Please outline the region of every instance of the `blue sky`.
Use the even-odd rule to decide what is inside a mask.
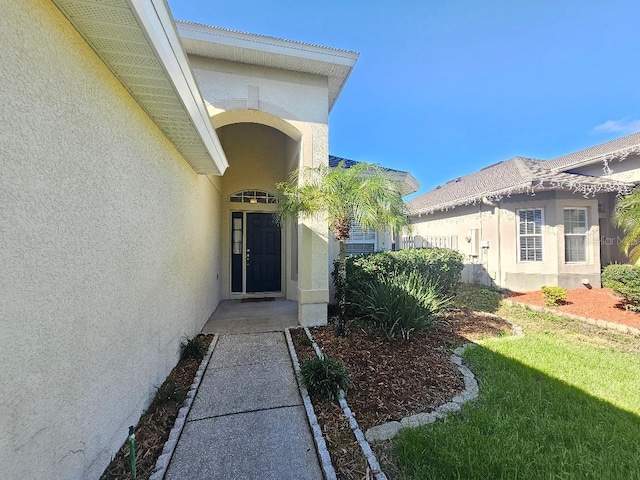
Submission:
[[[409,171],[421,182],[421,193],[449,180],[516,155],[548,159],[640,130],[640,2],[621,0],[546,0],[478,1],[436,0],[384,2],[373,0],[274,1],[226,0],[168,0],[174,18],[360,52],[360,58],[330,117],[330,152],[335,155]]]

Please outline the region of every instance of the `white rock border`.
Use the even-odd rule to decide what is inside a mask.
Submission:
[[[501,301],[505,304],[512,306],[518,306],[524,308],[529,308],[532,310],[543,312],[578,321],[603,328],[613,330],[624,333],[628,333],[634,335],[640,335],[640,329],[613,322],[585,317],[566,312],[560,311],[545,307],[518,302],[504,297]]]
[[[162,453],[158,458],[153,473],[150,475],[149,480],[162,480],[165,475],[173,454],[183,430],[194,399],[202,380],[205,371],[208,365],[220,335],[215,334],[210,344],[207,352],[202,360],[186,397],[179,411],[169,436],[163,447]]]
[[[376,480],[387,480],[387,477],[382,470],[376,457],[368,441],[360,428],[352,411],[347,404],[344,391],[341,389],[339,393],[339,402],[344,414],[347,419],[361,450],[367,461],[371,473]],[[311,335],[310,329],[304,326],[304,330],[311,343],[319,359],[323,357],[323,353]]]
[[[285,328],[285,335],[290,355],[296,375],[296,379],[303,402],[307,416],[312,432],[314,441],[324,475],[326,480],[336,480],[337,478],[329,453],[310,398],[307,390],[302,384],[299,379],[300,365],[293,343],[290,332],[291,328]]]

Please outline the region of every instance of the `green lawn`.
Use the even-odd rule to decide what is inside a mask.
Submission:
[[[389,469],[397,478],[440,479],[640,479],[640,338],[600,330],[593,327],[516,307],[504,307],[497,313],[520,324],[527,334],[522,339],[502,338],[487,340],[479,347],[466,351],[465,362],[477,375],[481,388],[479,400],[465,406],[461,412],[433,425],[404,431],[394,442],[392,453],[394,466]]]

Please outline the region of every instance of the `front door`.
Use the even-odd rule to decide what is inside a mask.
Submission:
[[[280,228],[276,222],[275,215],[270,213],[246,213],[246,293],[281,291],[281,233]]]

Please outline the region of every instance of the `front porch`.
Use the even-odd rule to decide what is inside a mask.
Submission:
[[[288,327],[298,326],[298,302],[276,298],[270,301],[260,301],[222,300],[202,329],[203,334],[243,334],[282,331]]]

